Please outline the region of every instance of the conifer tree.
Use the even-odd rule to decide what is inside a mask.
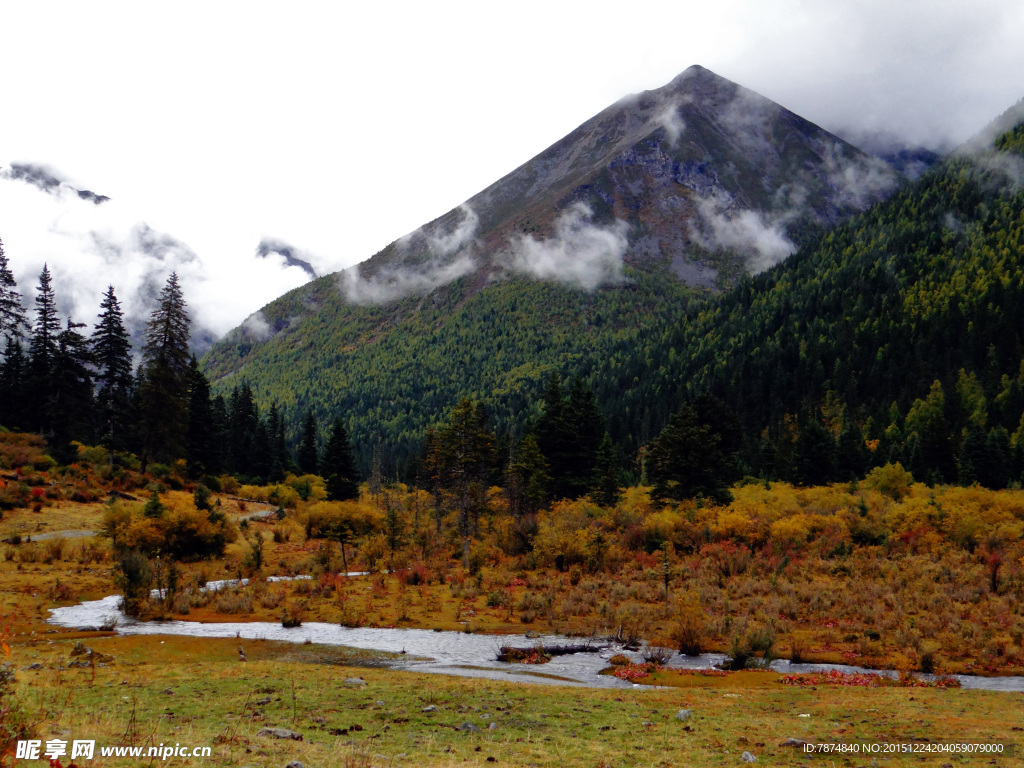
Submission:
[[[97,418],[102,442],[108,448],[109,462],[113,464],[114,451],[128,447],[128,425],[132,422],[131,413],[132,391],[134,380],[132,367],[130,338],[123,322],[123,314],[112,284],[107,290],[100,305],[101,312],[90,341],[95,368]]]
[[[620,487],[621,483],[619,465],[614,446],[609,433],[605,432],[600,444],[597,449],[596,460],[596,478],[593,489],[594,499],[603,506],[611,507],[618,503],[621,496]]]
[[[300,472],[304,474],[315,474],[319,468],[319,462],[317,444],[317,425],[312,410],[307,409],[303,423],[297,459]]]
[[[325,478],[328,500],[339,501],[359,498],[358,476],[347,432],[341,419],[336,419],[332,426],[324,452],[320,474]]]
[[[537,443],[548,464],[551,479],[550,492],[552,498],[559,499],[571,496],[572,490],[567,480],[570,474],[575,446],[575,442],[570,422],[569,411],[563,392],[561,381],[557,374],[552,374],[549,378],[543,397],[542,413],[536,428]]]
[[[732,499],[726,479],[730,462],[720,449],[721,437],[699,419],[695,410],[690,405],[684,405],[671,417],[663,432],[647,447],[646,470],[653,485],[654,497],[679,500],[701,496],[725,504]]]
[[[159,296],[157,308],[153,312],[146,327],[140,374],[139,413],[143,467],[151,460],[168,461],[184,456],[188,425],[189,350],[190,320],[181,288],[176,273],[172,273]]]
[[[26,371],[26,362],[23,347],[20,340],[8,335],[6,342],[3,363],[0,367],[0,424],[10,428],[23,428],[25,420],[24,408],[25,402],[25,394],[24,379]]]
[[[194,477],[217,473],[220,469],[218,458],[218,443],[209,383],[199,366],[194,354],[190,359],[189,367],[187,448],[186,453],[189,474]]]
[[[259,413],[250,387],[246,382],[239,387],[233,388],[228,405],[228,468],[230,472],[250,475],[259,474],[258,469],[257,445],[261,428]]]
[[[30,337],[29,356],[26,379],[27,415],[34,427],[45,436],[50,436],[52,422],[51,413],[55,388],[54,383],[55,366],[59,349],[60,321],[57,314],[56,301],[48,266],[44,264],[44,268],[40,275],[35,304],[35,319]]]
[[[93,379],[91,367],[93,361],[87,338],[78,330],[85,327],[85,323],[75,323],[68,317],[65,328],[58,334],[58,350],[54,368],[54,388],[51,409],[53,447],[58,459],[70,464],[76,457],[70,445],[72,440],[91,441],[93,429]]]
[[[17,289],[17,284],[13,274],[9,267],[8,260],[4,251],[2,240],[0,240],[0,338],[20,338],[24,331],[28,329],[20,294]]]
[[[509,499],[510,511],[517,517],[533,514],[540,508],[547,496],[547,489],[550,479],[546,461],[540,451],[536,439],[532,434],[528,434],[518,443],[513,452],[507,474],[507,492]]]
[[[269,445],[269,463],[268,478],[270,482],[281,482],[285,476],[285,471],[289,464],[284,431],[284,420],[276,403],[272,403],[268,415],[266,427]]]
[[[569,392],[567,407],[568,424],[572,439],[572,448],[564,484],[567,497],[578,498],[589,492],[594,483],[598,449],[605,431],[605,421],[598,408],[596,398],[592,390],[585,386],[579,377],[574,377]]]

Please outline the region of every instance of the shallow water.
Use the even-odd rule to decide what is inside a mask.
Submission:
[[[555,657],[545,665],[508,664],[496,661],[499,645],[530,647],[542,642],[546,645],[576,643],[580,640],[553,635],[536,638],[519,634],[499,636],[416,629],[350,628],[312,621],[295,628],[284,628],[277,622],[230,622],[204,623],[181,621],[139,621],[123,615],[118,608],[120,597],[112,596],[52,610],[49,623],[68,628],[97,627],[117,618],[116,632],[123,635],[172,635],[196,637],[261,639],[301,643],[308,642],[344,646],[406,655],[384,663],[395,669],[512,681],[607,688],[641,687],[612,677],[599,675],[611,656],[624,651],[613,645],[598,653],[581,653]],[[874,673],[895,677],[897,673],[843,665],[821,664],[793,664],[785,660],[772,662],[772,669],[784,673],[803,673],[837,670],[844,672]],[[1024,692],[1024,677],[986,678],[958,675],[964,689]],[[675,654],[667,667],[708,670],[725,660],[725,654],[708,654],[692,657]],[[230,582],[211,582],[206,588],[222,588]],[[640,654],[624,652],[638,661]]]

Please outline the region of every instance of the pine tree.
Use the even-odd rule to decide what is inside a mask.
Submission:
[[[646,471],[653,484],[653,495],[658,498],[681,500],[700,496],[726,504],[732,498],[727,481],[730,461],[722,452],[720,447],[721,437],[698,419],[695,409],[685,404],[671,417],[663,432],[647,446]]]
[[[276,403],[272,403],[268,416],[266,426],[269,443],[270,460],[268,478],[270,482],[279,482],[284,480],[285,471],[289,464],[284,429],[284,421]]]
[[[253,475],[258,473],[258,465],[257,446],[261,424],[258,410],[250,387],[246,382],[239,387],[233,388],[228,405],[228,471],[237,474]]]
[[[0,240],[0,338],[20,338],[24,331],[28,329],[20,294],[17,290],[17,284],[12,272],[9,267],[7,258],[4,251],[2,240]]]
[[[132,421],[131,415],[132,392],[134,381],[132,366],[130,337],[124,325],[122,311],[112,284],[105,293],[100,306],[102,310],[90,341],[95,367],[97,417],[103,444],[108,448],[109,462],[113,466],[114,450],[127,448],[129,443],[128,426]]]
[[[21,341],[11,336],[7,336],[3,362],[0,366],[0,424],[9,428],[23,428],[25,421],[25,387],[26,361]]]
[[[54,368],[54,390],[51,411],[53,427],[53,448],[58,459],[65,463],[71,463],[76,457],[70,445],[73,440],[91,442],[93,431],[94,405],[93,396],[92,357],[87,338],[78,330],[85,327],[85,323],[75,323],[68,317],[65,328],[58,336],[58,350]]]
[[[204,475],[217,473],[220,469],[217,454],[217,437],[209,384],[194,355],[190,359],[189,367],[188,406],[188,425],[186,447],[186,457],[189,475],[197,478]]]
[[[808,417],[800,425],[794,455],[794,460],[797,483],[806,486],[830,483],[834,479],[836,444],[831,434],[816,418]]]
[[[306,413],[304,418],[297,460],[299,469],[304,474],[316,474],[319,468],[319,462],[317,444],[317,426],[313,413],[310,408]]]
[[[141,380],[139,398],[140,408],[141,446],[143,466],[151,460],[170,461],[185,455],[188,424],[189,350],[190,320],[176,273],[172,273],[159,296],[157,308],[152,313],[145,332],[145,344],[142,351]]]
[[[324,452],[320,474],[325,478],[328,500],[339,501],[359,498],[358,476],[347,432],[341,419],[336,419],[332,426]]]
[[[605,433],[597,450],[596,461],[596,478],[593,489],[593,494],[596,501],[603,506],[611,507],[618,503],[621,497],[620,486],[620,470],[614,446],[609,433]]]
[[[566,475],[563,479],[565,495],[570,498],[578,498],[588,493],[594,484],[598,449],[605,431],[605,421],[598,408],[594,393],[576,376],[570,387],[567,406],[567,418],[572,445]]]
[[[549,378],[543,397],[542,413],[538,421],[536,431],[538,445],[548,464],[551,479],[550,492],[552,498],[557,499],[572,497],[575,487],[570,481],[576,445],[570,420],[569,408],[564,396],[560,378],[553,373]]]
[[[55,390],[54,374],[59,348],[60,321],[57,314],[56,301],[48,266],[44,264],[44,268],[40,275],[35,304],[35,321],[31,332],[26,383],[28,417],[42,435],[49,436],[51,432],[53,398]]]
[[[540,451],[536,439],[532,434],[528,434],[516,446],[510,461],[507,476],[507,492],[509,499],[510,512],[517,517],[533,514],[540,508],[547,496],[547,487],[550,481],[546,461]]]

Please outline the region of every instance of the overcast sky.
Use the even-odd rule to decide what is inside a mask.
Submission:
[[[85,297],[112,281],[123,297],[140,278],[117,259],[154,252],[139,244],[138,221],[179,241],[163,250],[158,265],[181,263],[189,298],[208,326],[222,333],[266,302],[307,279],[301,269],[253,257],[258,242],[269,237],[294,245],[322,274],[364,260],[393,240],[464,201],[627,93],[659,87],[697,62],[848,138],[880,130],[908,143],[943,147],[963,140],[1024,96],[1024,4],[1016,0],[927,1],[771,0],[468,3],[208,2],[197,3],[4,3],[0,11],[0,167],[22,162],[44,165],[71,185],[113,198],[100,207],[66,194],[54,196],[11,180],[0,180],[0,237],[28,295],[43,259]]]

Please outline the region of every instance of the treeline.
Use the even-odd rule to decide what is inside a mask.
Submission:
[[[293,456],[285,441],[286,423],[275,404],[261,414],[247,385],[236,387],[227,397],[211,396],[209,383],[189,349],[191,323],[177,274],[169,276],[146,327],[137,365],[118,298],[112,285],[102,297],[101,310],[90,334],[83,332],[87,324],[60,318],[49,268],[42,268],[30,318],[0,241],[0,335],[5,341],[0,365],[0,426],[43,435],[56,459],[66,465],[76,460],[75,442],[107,447],[111,465],[123,454],[136,454],[145,472],[147,465],[185,461],[188,475],[195,479],[227,473],[271,483],[283,479],[287,470],[324,474],[336,498],[353,498],[358,477],[343,422],[332,424],[325,448],[329,466],[321,465],[318,448],[319,430],[307,420],[298,456]]]

